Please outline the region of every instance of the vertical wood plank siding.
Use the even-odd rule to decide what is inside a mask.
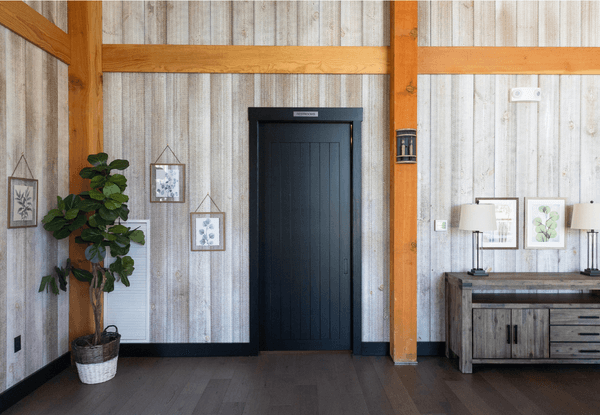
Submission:
[[[129,193],[131,218],[152,220],[151,342],[249,342],[248,159],[248,131],[247,110],[248,106],[355,106],[364,108],[363,137],[363,256],[363,341],[387,341],[389,337],[388,174],[387,142],[388,132],[388,76],[193,74],[110,74],[104,77],[105,108],[105,150],[115,157],[119,154],[131,160]],[[323,2],[292,1],[238,2],[111,2],[103,2],[103,42],[108,43],[151,43],[225,45],[389,46],[389,4],[383,1]],[[167,144],[171,146],[186,166],[187,180],[186,203],[176,205],[148,204],[148,168]],[[226,216],[227,251],[222,252],[189,252],[189,212],[194,211],[206,193],[210,193]],[[198,211],[216,210],[206,202]]]
[[[0,27],[0,155],[6,174],[0,185],[0,192],[3,198],[0,215],[0,285],[7,288],[0,293],[0,393],[68,351],[68,294],[62,293],[59,297],[37,292],[41,276],[51,273],[54,265],[63,264],[68,254],[68,241],[57,241],[42,228],[41,220],[55,202],[56,195],[68,192],[68,77],[66,65],[4,27]],[[12,174],[21,154],[25,154],[33,175],[38,181],[38,227],[7,229],[7,177]],[[65,31],[67,24],[66,2],[26,2],[32,7]],[[14,175],[18,177],[30,177],[26,165],[22,162]],[[15,354],[12,349],[13,338],[20,335],[23,349]]]
[[[586,233],[567,228],[567,250],[523,250],[524,214],[524,197],[567,197],[567,205],[600,199],[600,145],[598,131],[600,115],[600,76],[506,75],[419,75],[419,126],[418,341],[444,341],[443,270],[465,271],[471,268],[470,233],[457,230],[461,204],[473,202],[475,197],[519,197],[519,251],[485,251],[484,266],[493,271],[576,271],[586,267]],[[547,1],[533,2],[497,1],[455,2],[453,6],[444,2],[419,2],[419,46],[600,46],[600,35],[596,29],[600,18],[600,6],[594,1]],[[541,87],[543,96],[541,103],[509,102],[509,90],[514,87]],[[432,232],[434,219],[450,219],[449,233]]]

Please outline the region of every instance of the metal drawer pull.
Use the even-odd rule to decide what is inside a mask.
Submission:
[[[600,333],[579,333],[580,336],[600,336]]]
[[[518,343],[517,338],[517,333],[518,327],[516,324],[514,327],[514,344],[517,344]]]
[[[511,334],[510,325],[505,326],[507,327],[507,344],[511,344]]]
[[[600,316],[580,316],[577,318],[582,319],[600,319]]]
[[[579,353],[600,353],[600,350],[579,350]]]

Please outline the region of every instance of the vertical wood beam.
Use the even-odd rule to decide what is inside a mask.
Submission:
[[[390,5],[391,65],[390,88],[390,153],[391,161],[390,228],[390,354],[395,363],[416,363],[417,329],[417,204],[417,164],[396,164],[396,138],[395,133],[396,129],[417,128],[417,96],[418,52],[417,43],[418,1],[392,1]]]
[[[68,24],[71,41],[71,62],[69,69],[69,163],[70,193],[75,194],[87,189],[88,184],[79,175],[79,171],[88,165],[87,156],[103,150],[103,108],[102,85],[102,3],[98,1],[68,1]],[[93,315],[88,292],[89,285],[70,278],[69,331],[70,341],[80,336],[94,333]],[[69,242],[69,255],[75,266],[82,268],[88,266],[82,245],[75,243],[73,234]]]

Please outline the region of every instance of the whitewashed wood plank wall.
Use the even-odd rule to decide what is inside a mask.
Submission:
[[[178,74],[135,74],[105,73],[104,78],[104,148],[113,157],[124,157],[131,161],[129,188],[131,219],[151,219],[152,241],[151,342],[247,342],[249,338],[249,304],[248,131],[247,108],[253,106],[356,106],[365,108],[362,129],[363,172],[363,341],[387,341],[389,337],[388,187],[389,183],[387,148],[389,117],[388,100],[389,76]],[[389,3],[380,1],[316,1],[244,2],[240,1],[186,2],[111,2],[103,2],[103,43],[141,43],[225,45],[389,46]],[[179,205],[149,204],[148,170],[167,143],[187,167],[187,202]],[[189,252],[189,212],[194,211],[208,191],[226,215],[227,250],[223,252]],[[205,202],[200,212],[215,207]],[[165,161],[176,161],[168,154]]]
[[[55,296],[37,292],[41,277],[50,273],[55,265],[63,265],[68,255],[68,241],[57,242],[42,226],[41,219],[56,202],[56,194],[65,195],[68,191],[68,69],[66,65],[4,27],[0,27],[0,160],[7,174],[0,182],[0,269],[0,302],[0,393],[68,351],[68,293]],[[7,229],[7,177],[11,175],[23,152],[38,183],[38,226],[34,228]],[[26,2],[32,7],[62,29],[67,30],[67,13],[66,2]],[[13,338],[21,334],[22,350],[13,354]],[[14,175],[20,177],[30,177],[23,161]]]
[[[520,249],[516,251],[485,251],[485,266],[494,271],[576,271],[585,267],[587,239],[584,232],[568,230],[567,250],[523,250],[524,197],[566,197],[568,205],[600,199],[600,76],[500,75],[468,75],[420,75],[418,79],[418,106],[419,149],[418,178],[418,341],[444,341],[443,275],[444,271],[465,271],[471,268],[470,234],[458,230],[460,204],[473,202],[475,197],[519,197]],[[419,2],[419,46],[600,46],[600,3],[595,1],[473,1],[439,2]],[[541,87],[543,96],[541,103],[510,103],[508,90],[514,87]],[[433,232],[434,219],[449,219],[451,227],[448,233]]]

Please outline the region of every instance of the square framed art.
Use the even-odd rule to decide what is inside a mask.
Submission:
[[[566,198],[525,198],[525,222],[524,249],[566,249],[566,223],[565,219],[566,203]]]
[[[483,244],[482,249],[518,249],[519,229],[518,217],[519,207],[519,202],[518,198],[476,198],[476,203],[491,204],[495,205],[495,209],[497,225],[497,231],[483,232]]]
[[[225,251],[225,212],[190,212],[191,248],[192,251]]]
[[[37,227],[38,193],[38,181],[34,179],[30,179],[14,177],[9,177],[8,190],[8,228]]]
[[[150,203],[185,203],[185,164],[150,164]]]

